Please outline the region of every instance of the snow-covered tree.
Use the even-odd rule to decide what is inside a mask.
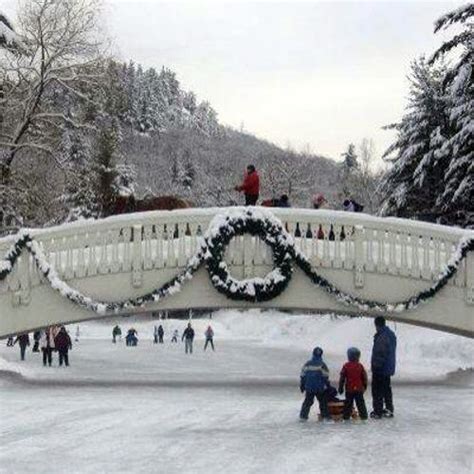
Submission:
[[[56,131],[66,123],[81,127],[81,123],[72,116],[66,116],[53,95],[65,94],[72,95],[83,100],[88,100],[87,91],[94,88],[96,76],[95,69],[99,63],[99,50],[97,31],[97,20],[98,16],[97,3],[92,0],[67,0],[59,2],[48,0],[31,0],[20,5],[18,33],[26,47],[24,54],[18,54],[7,51],[0,64],[0,76],[3,83],[4,97],[0,104],[0,112],[4,117],[0,131],[1,175],[3,183],[8,182],[12,166],[19,153],[24,150],[34,150],[39,154],[53,155],[57,144],[53,139],[57,137]]]
[[[384,155],[391,165],[383,179],[379,189],[382,195],[382,214],[409,217],[432,214],[439,194],[439,184],[443,171],[442,161],[438,160],[439,143],[443,141],[444,127],[444,102],[442,96],[442,85],[443,71],[428,65],[424,59],[420,58],[412,63],[410,81],[409,102],[401,122],[387,127],[397,131],[397,136],[395,141],[387,150]]]
[[[433,55],[430,63],[438,62],[447,56],[455,56],[453,64],[447,69],[443,83],[445,96],[447,123],[447,138],[442,142],[441,152],[446,161],[446,165],[443,182],[443,189],[436,203],[436,207],[448,222],[474,226],[474,79],[473,75],[474,47],[474,5],[471,3],[450,12],[436,21],[435,26],[435,33],[456,26],[460,31],[449,40],[443,43]]]

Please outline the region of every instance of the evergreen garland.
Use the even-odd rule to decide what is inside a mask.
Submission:
[[[393,303],[372,301],[348,294],[340,290],[314,270],[306,256],[296,249],[293,239],[285,229],[282,223],[268,211],[249,208],[236,208],[213,219],[202,243],[197,252],[178,275],[160,287],[144,295],[119,302],[98,302],[74,289],[60,279],[56,271],[48,262],[39,244],[26,232],[20,231],[16,240],[0,264],[0,281],[4,280],[11,272],[19,256],[25,248],[30,252],[37,266],[50,285],[63,296],[75,304],[100,314],[114,313],[144,306],[148,303],[155,302],[180,291],[182,284],[189,280],[202,264],[206,265],[213,286],[230,299],[257,302],[268,301],[277,297],[287,288],[292,276],[292,260],[310,278],[313,283],[332,295],[343,304],[355,307],[363,311],[373,310],[381,312],[400,312],[412,309],[435,296],[449,281],[456,273],[461,262],[469,251],[474,251],[474,238],[463,238],[446,268],[438,277],[433,285],[404,301]],[[274,268],[263,278],[253,278],[245,280],[237,280],[231,276],[227,264],[223,259],[225,250],[232,238],[247,233],[259,238],[272,248]]]

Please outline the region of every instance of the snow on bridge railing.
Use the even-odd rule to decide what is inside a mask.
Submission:
[[[430,281],[434,280],[445,267],[463,237],[474,235],[474,231],[397,218],[381,218],[359,213],[349,213],[341,211],[275,208],[270,211],[281,220],[289,233],[294,236],[296,245],[310,260],[314,267],[329,268],[354,271],[354,285],[360,288],[364,286],[366,272],[396,275]],[[165,268],[181,268],[194,253],[201,237],[216,214],[224,212],[226,208],[208,208],[126,214],[99,220],[85,220],[44,229],[31,229],[27,231],[40,244],[50,262],[64,280],[111,273],[132,272],[132,284],[138,288],[141,284],[143,271]],[[227,253],[229,265],[242,265],[250,274],[255,267],[272,265],[272,256],[267,246],[258,239],[246,235],[232,240]],[[22,258],[5,283],[0,283],[0,291],[16,291],[21,288],[39,285],[42,279],[30,256],[24,252]],[[462,263],[451,284],[461,287],[474,287],[474,258],[470,255]],[[13,235],[0,240],[0,260],[15,239]]]

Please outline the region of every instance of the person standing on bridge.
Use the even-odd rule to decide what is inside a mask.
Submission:
[[[64,326],[61,326],[60,330],[56,336],[54,342],[59,355],[59,366],[62,366],[64,361],[65,366],[69,366],[68,352],[72,347],[72,343],[71,339]]]
[[[375,318],[376,333],[374,336],[374,340],[371,361],[373,410],[371,413],[371,418],[378,419],[385,417],[392,418],[394,415],[394,409],[391,385],[391,376],[395,375],[396,359],[396,350],[397,340],[393,331],[386,326],[385,317],[379,316]]]
[[[251,164],[247,166],[247,171],[242,184],[235,187],[235,190],[239,191],[244,193],[245,197],[245,206],[255,206],[258,200],[259,196],[259,189],[260,187],[259,176],[254,165]]]
[[[302,369],[300,377],[300,391],[306,395],[302,405],[300,413],[300,420],[305,421],[308,419],[310,409],[314,402],[315,396],[318,401],[322,420],[327,421],[331,420],[327,403],[326,389],[329,384],[329,371],[327,366],[322,359],[323,350],[317,346],[313,351],[312,359],[306,362]]]
[[[26,347],[30,345],[29,334],[27,333],[22,333],[17,336],[17,337],[14,342],[14,344],[19,343],[21,360],[24,361],[25,357]]]
[[[188,352],[192,354],[193,350],[193,341],[195,334],[194,330],[189,322],[182,336],[182,342],[184,339],[185,343],[185,353],[187,354]]]

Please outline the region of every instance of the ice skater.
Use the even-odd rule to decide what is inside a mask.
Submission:
[[[314,402],[315,396],[318,401],[322,420],[327,421],[331,420],[327,404],[326,391],[329,381],[329,371],[327,366],[322,359],[323,350],[317,346],[313,351],[312,358],[305,363],[302,369],[300,377],[300,391],[306,395],[302,405],[300,413],[300,420],[305,421],[308,419],[310,409]]]
[[[175,329],[173,332],[171,340],[171,343],[177,343],[178,341],[179,333],[178,329]]]
[[[193,341],[195,334],[194,330],[191,325],[191,323],[188,323],[188,324],[182,335],[182,342],[184,339],[185,343],[185,352],[187,355],[188,351],[191,355],[192,354],[193,350]]]
[[[345,391],[345,401],[343,415],[343,420],[349,420],[352,414],[354,401],[355,401],[359,415],[362,420],[367,420],[368,416],[364,397],[364,393],[367,388],[367,374],[363,365],[359,362],[361,353],[358,348],[352,347],[347,350],[348,361],[344,364],[340,373],[339,388],[340,395]]]
[[[162,325],[160,324],[158,328],[158,342],[161,344],[163,344],[164,340],[164,330]]]
[[[65,366],[69,366],[68,351],[72,349],[72,343],[71,339],[64,326],[61,326],[60,330],[54,340],[56,350],[57,349],[59,357],[59,366],[62,366],[64,361]]]
[[[115,343],[118,336],[121,340],[122,333],[121,329],[119,325],[115,325],[112,331],[112,342]]]
[[[29,334],[27,333],[22,333],[17,336],[17,337],[14,342],[15,345],[18,342],[20,348],[20,352],[21,360],[24,361],[25,357],[26,347],[30,345]]]
[[[208,344],[210,344],[213,351],[215,351],[214,343],[213,342],[214,332],[211,326],[212,325],[209,325],[205,332],[205,339],[204,352],[207,348]]]
[[[50,368],[52,364],[52,354],[54,345],[53,343],[53,339],[50,328],[47,328],[41,332],[40,343],[40,347],[42,352],[43,360],[43,366],[47,366],[47,363]]]

